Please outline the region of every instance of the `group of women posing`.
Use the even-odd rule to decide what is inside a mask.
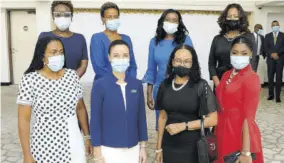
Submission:
[[[86,109],[83,99],[83,91],[79,81],[81,76],[85,73],[88,63],[86,41],[82,35],[69,31],[69,27],[72,21],[73,9],[71,2],[65,1],[54,1],[51,8],[54,21],[57,27],[53,32],[42,32],[36,45],[34,57],[19,86],[19,91],[17,101],[19,105],[19,132],[25,163],[43,162],[62,163],[86,163],[86,156],[93,156],[96,163],[145,163],[147,159],[146,151],[148,138],[143,87],[142,82],[148,83],[147,90],[147,104],[149,108],[156,111],[156,127],[158,134],[156,154],[156,161],[160,163],[199,163],[196,143],[200,138],[200,120],[203,115],[205,128],[216,126],[215,132],[217,137],[218,156],[217,163],[224,163],[223,158],[232,153],[240,151],[238,162],[245,163],[264,163],[263,158],[260,133],[255,121],[255,116],[258,105],[260,86],[259,80],[249,64],[250,58],[254,50],[254,46],[248,34],[248,20],[241,6],[237,4],[229,4],[217,21],[222,31],[213,40],[209,57],[209,69],[211,78],[214,82],[215,95],[206,81],[202,79],[197,54],[187,30],[183,23],[181,14],[176,10],[171,9],[164,11],[158,23],[155,37],[150,42],[149,46],[148,69],[142,81],[136,79],[136,65],[131,40],[129,36],[118,33],[120,11],[116,4],[107,1],[101,8],[101,18],[106,28],[103,32],[94,34],[91,40],[90,54],[94,70],[96,74],[91,94],[91,114],[90,127]],[[200,94],[200,90],[206,90],[207,100],[203,100]],[[205,103],[207,107],[200,111],[200,107]],[[32,130],[30,133],[30,123],[32,114]],[[252,154],[257,157],[253,161]]]

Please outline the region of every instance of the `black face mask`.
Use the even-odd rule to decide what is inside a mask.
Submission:
[[[226,24],[230,31],[231,30],[236,30],[240,28],[240,21],[238,20],[226,20]]]
[[[178,67],[173,67],[173,73],[178,76],[181,77],[183,77],[188,76],[191,70],[192,69],[181,66],[176,66]]]

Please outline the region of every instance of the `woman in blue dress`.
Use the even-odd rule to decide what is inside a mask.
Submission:
[[[120,15],[120,11],[118,7],[115,3],[109,2],[105,2],[102,6],[100,10],[100,13],[102,21],[106,28],[103,32],[93,34],[92,39],[91,37],[90,52],[90,56],[93,68],[96,75],[95,76],[95,80],[112,73],[112,70],[111,65],[108,59],[108,49],[111,42],[115,40],[121,40],[126,41],[130,48],[130,65],[126,73],[131,75],[132,77],[136,77],[137,72],[137,68],[134,55],[133,50],[132,42],[129,36],[123,34],[119,34],[117,31],[120,25],[120,21],[119,17]]]
[[[191,38],[188,35],[188,31],[183,23],[181,15],[179,11],[173,9],[165,10],[158,21],[158,25],[156,31],[156,36],[151,39],[149,47],[148,62],[148,68],[143,80],[144,83],[148,83],[147,92],[147,104],[150,110],[154,110],[154,102],[156,99],[158,89],[161,82],[165,79],[165,75],[168,62],[170,55],[172,51],[177,45],[182,44],[186,44],[190,46],[193,46]],[[159,112],[160,111],[156,110],[156,130],[157,128],[157,120],[159,116]]]

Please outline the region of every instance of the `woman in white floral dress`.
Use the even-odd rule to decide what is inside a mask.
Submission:
[[[64,48],[61,41],[54,37],[45,37],[38,40],[35,50],[34,56],[30,66],[25,73],[19,86],[19,90],[17,99],[18,107],[19,132],[24,158],[24,163],[32,163],[36,162],[45,163],[86,163],[85,150],[87,155],[92,154],[89,132],[88,118],[85,106],[83,102],[82,88],[79,82],[79,78],[74,70],[63,68],[65,67]],[[81,125],[84,136],[82,136],[78,126],[78,118]],[[31,116],[33,116],[32,121],[32,130],[30,133],[30,124]],[[83,139],[85,137],[85,148]]]

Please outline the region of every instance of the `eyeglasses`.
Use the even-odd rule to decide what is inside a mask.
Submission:
[[[183,65],[186,67],[190,67],[192,65],[192,61],[190,59],[182,60],[178,58],[174,59],[174,61],[178,66]]]
[[[53,12],[53,16],[58,18],[61,17],[71,17],[72,15],[72,13],[70,12]]]

